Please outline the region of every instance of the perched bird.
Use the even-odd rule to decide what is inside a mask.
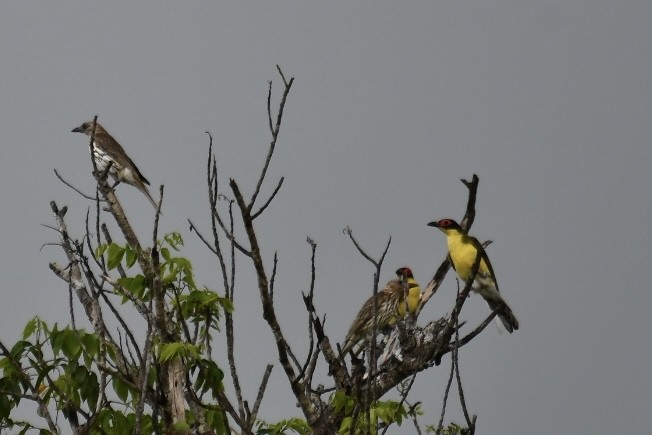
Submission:
[[[95,132],[93,146],[93,156],[98,171],[103,172],[111,161],[112,164],[109,173],[116,182],[113,187],[122,182],[132,185],[145,194],[156,210],[157,205],[150,194],[146,185],[150,184],[126,153],[122,147],[99,123],[95,123]],[[80,126],[72,130],[72,132],[83,133],[90,137],[93,130],[93,121],[85,122]]]
[[[397,276],[404,278],[407,284],[408,289],[406,303],[399,305],[399,316],[402,317],[405,315],[405,309],[407,304],[407,310],[410,314],[414,314],[416,311],[420,302],[421,296],[421,289],[419,285],[416,281],[410,268],[408,267],[402,267],[396,271]]]
[[[436,222],[431,222],[427,225],[440,229],[447,236],[448,251],[452,266],[462,280],[466,282],[469,278],[477,256],[481,256],[479,267],[472,285],[473,290],[481,295],[486,301],[492,310],[499,310],[497,314],[507,331],[511,333],[519,328],[519,323],[512,311],[500,294],[494,271],[487,255],[480,242],[475,238],[467,234],[458,223],[451,219],[443,219]]]
[[[388,282],[386,286],[375,295],[376,305],[376,323],[377,331],[383,331],[395,324],[399,319],[405,315],[406,306],[409,312],[413,313],[418,306],[420,295],[420,289],[413,277],[411,270],[407,267],[402,267],[396,271],[398,278]],[[342,355],[351,351],[356,344],[366,338],[373,331],[374,317],[374,296],[372,296],[362,306],[348,332],[342,350]],[[413,284],[410,289],[410,280]],[[408,296],[406,303],[406,292]]]

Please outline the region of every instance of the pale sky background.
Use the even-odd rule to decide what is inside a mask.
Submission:
[[[411,265],[418,280],[426,283],[446,253],[444,236],[425,224],[437,218],[463,216],[467,191],[458,179],[480,175],[474,236],[495,241],[488,250],[502,289],[522,325],[512,336],[491,327],[460,353],[469,411],[478,415],[479,434],[644,433],[650,430],[652,397],[650,247],[652,132],[652,3],[648,1],[466,1],[397,2],[285,1],[247,2],[0,2],[0,189],[2,231],[0,337],[6,344],[16,341],[27,320],[36,315],[64,325],[68,322],[67,287],[48,270],[48,261],[66,261],[60,249],[40,245],[57,240],[57,235],[40,224],[53,224],[48,201],[68,206],[69,229],[79,238],[88,203],[55,179],[53,168],[88,193],[94,190],[86,138],[69,131],[98,113],[100,122],[117,138],[153,185],[167,188],[161,232],[180,231],[188,242],[183,253],[196,265],[197,281],[221,292],[215,260],[188,229],[187,217],[209,233],[205,178],[207,130],[213,132],[223,186],[234,176],[249,196],[269,143],[265,106],[268,79],[275,81],[275,98],[281,90],[275,64],[295,78],[266,193],[281,175],[287,179],[276,201],[257,223],[268,272],[274,251],[280,255],[276,300],[284,331],[300,357],[304,356],[306,315],[299,294],[309,284],[309,235],[317,241],[317,310],[327,314],[327,331],[333,341],[341,341],[361,303],[371,294],[372,270],[341,232],[349,224],[368,252],[377,257],[390,234],[393,239],[380,282],[387,282],[399,265]],[[301,415],[277,360],[273,338],[264,321],[250,266],[242,260],[236,297],[237,354],[245,395],[252,403],[266,363],[276,363],[260,416],[272,420]],[[422,424],[437,422],[449,367],[448,356],[441,367],[422,372],[410,398],[426,404]],[[143,241],[150,242],[154,211],[140,192],[126,185],[117,192]],[[422,313],[420,325],[451,310],[456,282],[451,275]],[[472,297],[461,315],[472,327],[484,319],[489,309],[479,297]],[[217,346],[216,356],[226,369],[223,347]],[[457,405],[448,419],[461,420]],[[395,433],[412,433],[410,424]]]

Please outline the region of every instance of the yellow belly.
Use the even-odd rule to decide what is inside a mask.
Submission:
[[[455,269],[460,278],[465,281],[470,277],[472,267],[476,259],[478,252],[475,246],[470,242],[465,242],[461,236],[452,236],[448,238],[448,245],[449,253]],[[484,275],[488,274],[488,268],[484,260],[481,260],[478,273]]]

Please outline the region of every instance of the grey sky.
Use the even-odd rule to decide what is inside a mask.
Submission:
[[[280,259],[276,296],[283,327],[299,353],[304,346],[306,316],[298,293],[309,285],[307,234],[318,242],[317,309],[327,313],[327,333],[340,342],[359,307],[371,292],[372,271],[341,233],[348,224],[369,252],[378,255],[390,234],[393,238],[381,281],[388,281],[397,266],[408,264],[425,284],[445,254],[444,235],[425,225],[435,218],[462,216],[467,194],[459,178],[481,177],[473,235],[495,241],[488,250],[502,290],[522,324],[512,336],[490,328],[460,353],[470,411],[479,415],[480,434],[647,432],[652,391],[650,371],[650,246],[652,130],[651,41],[652,3],[646,1],[346,2],[87,2],[0,2],[0,142],[3,152],[0,175],[2,233],[0,339],[15,342],[26,321],[37,314],[52,322],[67,323],[67,288],[47,268],[48,261],[64,259],[56,247],[39,248],[57,236],[39,224],[52,224],[49,200],[69,206],[69,223],[79,234],[88,204],[54,178],[53,168],[87,192],[93,189],[86,139],[69,131],[94,115],[117,138],[153,185],[166,184],[162,231],[180,231],[188,242],[184,254],[194,262],[199,281],[220,291],[214,260],[188,230],[187,217],[208,230],[205,178],[206,129],[214,134],[223,184],[233,176],[250,192],[268,145],[265,106],[267,79],[279,83],[275,64],[295,79],[269,181],[286,176],[285,187],[258,226],[269,270],[275,249]],[[258,294],[242,263],[236,297],[238,360],[253,377],[244,380],[245,394],[253,399],[266,362],[276,362],[272,337],[262,318]],[[448,369],[448,357],[443,366],[421,374],[412,398],[430,406],[421,422],[436,423]],[[276,366],[261,416],[274,419],[300,415],[281,370]],[[122,185],[117,193],[143,240],[150,240],[153,209],[136,189]],[[422,324],[451,310],[455,285],[452,274],[419,318]],[[473,325],[484,319],[489,309],[479,297],[472,297],[461,316]]]

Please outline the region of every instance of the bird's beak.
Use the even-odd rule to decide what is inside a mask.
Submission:
[[[71,132],[74,132],[83,133],[82,127],[80,126],[78,127],[77,127],[71,130]]]
[[[439,226],[438,222],[434,221],[435,222],[431,222],[426,225],[437,228],[440,228],[440,224]]]

